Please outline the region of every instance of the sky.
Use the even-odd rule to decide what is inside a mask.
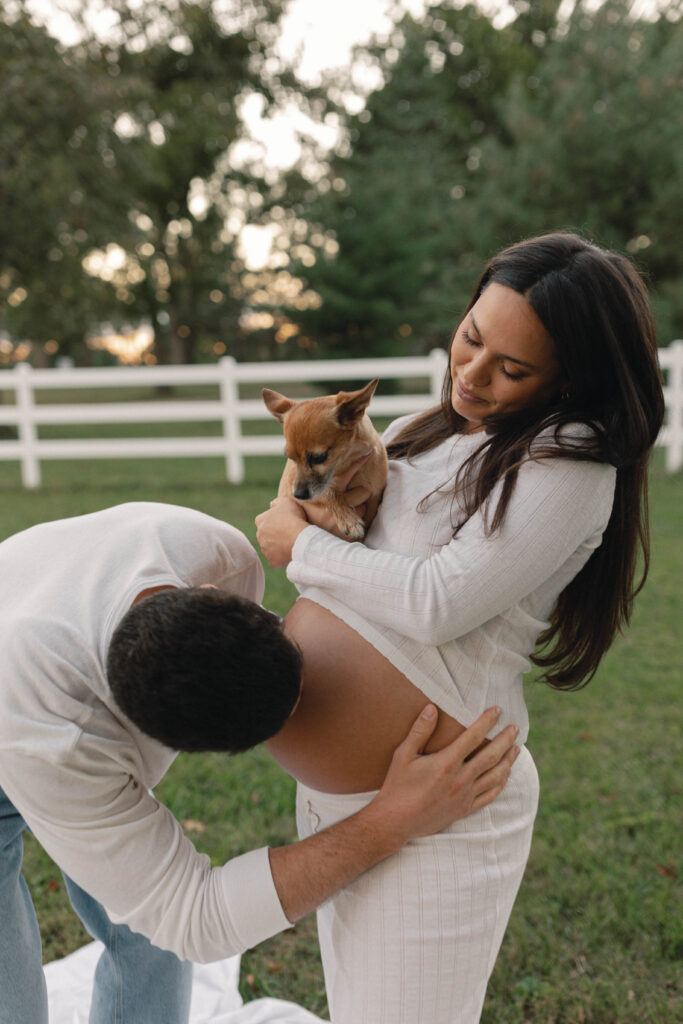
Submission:
[[[347,66],[352,46],[367,40],[373,32],[381,33],[390,30],[392,22],[386,13],[390,5],[386,0],[292,0],[290,11],[283,20],[283,30],[280,42],[280,51],[289,57],[301,47],[301,59],[298,66],[298,73],[306,80],[313,82],[322,68]],[[404,6],[415,15],[422,14],[427,5],[426,0],[404,0]]]
[[[288,14],[282,19],[283,31],[280,43],[283,53],[293,54],[301,47],[302,55],[300,71],[307,80],[314,79],[321,68],[343,66],[348,60],[351,47],[356,43],[364,41],[374,32],[386,31],[392,24],[387,12],[391,5],[390,0],[290,0]],[[30,0],[29,6],[47,22],[56,35],[68,42],[74,41],[74,31],[69,18],[60,11],[69,8],[71,0]],[[105,30],[108,20],[105,3],[94,0],[93,8],[104,8],[92,19],[95,25]],[[403,0],[403,8],[419,16],[428,4],[428,0]]]

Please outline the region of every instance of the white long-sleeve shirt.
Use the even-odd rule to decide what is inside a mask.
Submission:
[[[450,482],[463,462],[483,442],[482,434],[453,435],[437,447],[410,460],[391,460],[384,498],[364,544],[347,543],[311,525],[299,534],[287,572],[302,596],[320,603],[354,628],[440,708],[467,726],[486,708],[497,704],[504,710],[495,731],[512,722],[519,726],[521,743],[529,732],[521,678],[530,668],[529,656],[558,596],[598,547],[612,508],[616,470],[607,464],[557,458],[528,462],[521,467],[504,522],[496,532],[487,537],[482,511],[471,517],[453,539]],[[404,417],[390,426],[383,439],[388,442],[409,419]],[[440,486],[419,511],[419,502]]]
[[[61,869],[105,906],[113,920],[124,923],[182,958],[202,962],[220,959],[246,949],[289,926],[274,887],[266,848],[245,854],[216,869],[195,848],[176,819],[150,792],[170,767],[176,753],[140,732],[119,710],[110,693],[104,670],[111,633],[141,591],[160,585],[183,587],[208,583],[260,602],[265,579],[258,557],[246,538],[233,527],[196,511],[163,504],[131,503],[92,514],[33,527],[0,543],[0,784],[41,843]]]

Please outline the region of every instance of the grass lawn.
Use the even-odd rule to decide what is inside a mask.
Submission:
[[[669,1024],[683,1020],[680,980],[681,937],[680,864],[681,805],[680,780],[681,582],[683,571],[680,510],[683,503],[683,475],[666,476],[658,456],[652,475],[653,565],[629,633],[615,644],[588,690],[562,695],[530,681],[528,695],[532,725],[529,743],[541,775],[541,805],[528,870],[491,983],[482,1020],[486,1024]],[[42,491],[30,493],[21,489],[17,464],[0,463],[0,538],[40,521],[85,513],[124,501],[153,500],[189,505],[234,523],[254,540],[253,515],[266,507],[275,490],[282,460],[263,458],[247,461],[247,482],[238,488],[227,485],[220,459],[44,463]],[[181,755],[157,792],[183,823],[195,842],[216,863],[255,846],[293,841],[293,782],[259,749],[235,758],[213,755]],[[245,1000],[268,994],[295,1001],[325,1017],[326,1003],[312,917],[243,956],[241,986]],[[63,955],[88,940],[69,907],[59,872],[30,837],[24,865],[40,918],[46,961]],[[292,601],[293,589],[282,572],[267,571],[266,603],[283,613]]]

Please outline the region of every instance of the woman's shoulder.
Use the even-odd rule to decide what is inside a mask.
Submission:
[[[598,428],[582,421],[574,421],[561,424],[547,424],[535,436],[529,447],[529,459],[526,463],[527,471],[536,478],[537,474],[532,467],[536,467],[548,481],[548,486],[552,486],[552,481],[562,479],[564,485],[591,496],[591,502],[598,506],[603,503],[611,507],[616,477],[616,468],[600,456],[600,438]]]
[[[607,470],[615,468],[603,457],[599,426],[583,421],[570,421],[562,423],[551,422],[542,425],[529,444],[529,456],[533,459],[543,459],[555,456],[560,459],[568,457],[580,463],[604,466]]]
[[[597,441],[599,435],[596,426],[583,421],[571,421],[560,423],[550,422],[542,425],[531,444],[531,451],[534,447],[547,446],[548,441],[556,441],[562,447],[581,449],[587,447],[592,442]]]
[[[404,415],[391,422],[384,431],[381,436],[383,442],[386,446],[398,437],[402,430],[415,420],[422,414],[418,412]]]

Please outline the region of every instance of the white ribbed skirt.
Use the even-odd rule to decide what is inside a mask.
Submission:
[[[480,1019],[487,983],[497,956],[528,857],[538,801],[538,777],[532,757],[523,746],[504,790],[493,804],[457,822],[438,835],[411,841],[402,851],[376,866],[318,909],[318,931],[332,1024],[476,1024]],[[325,794],[299,784],[297,795],[297,824],[301,839],[361,809],[375,794]]]

